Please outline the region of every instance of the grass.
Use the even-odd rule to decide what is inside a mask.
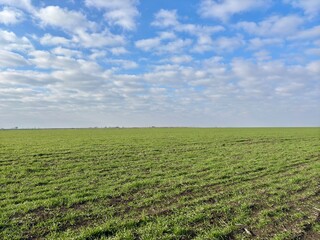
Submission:
[[[221,129],[154,129],[13,130],[9,131],[0,131],[0,239],[253,239],[320,239],[320,128]]]

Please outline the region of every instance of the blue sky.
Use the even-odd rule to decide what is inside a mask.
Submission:
[[[0,128],[64,127],[121,126],[131,127],[166,126],[228,127],[269,126],[320,126],[320,0],[189,0],[183,1],[161,0],[86,0],[72,1],[0,0]]]

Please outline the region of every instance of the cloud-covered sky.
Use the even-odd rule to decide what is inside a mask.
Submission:
[[[0,128],[21,127],[37,127],[144,126],[219,126],[320,126],[320,0],[189,0],[183,1],[161,0],[49,0],[0,0]]]

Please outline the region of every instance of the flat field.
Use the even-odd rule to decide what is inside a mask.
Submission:
[[[86,129],[52,130],[0,130],[0,239],[261,239],[320,239],[320,128],[273,128],[233,129],[152,128],[148,129]]]

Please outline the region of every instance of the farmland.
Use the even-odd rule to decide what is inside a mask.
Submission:
[[[81,129],[47,130],[0,130],[0,239],[262,239],[320,239],[320,128],[260,128],[226,129],[214,128],[210,129],[182,128],[151,128],[149,129]]]

